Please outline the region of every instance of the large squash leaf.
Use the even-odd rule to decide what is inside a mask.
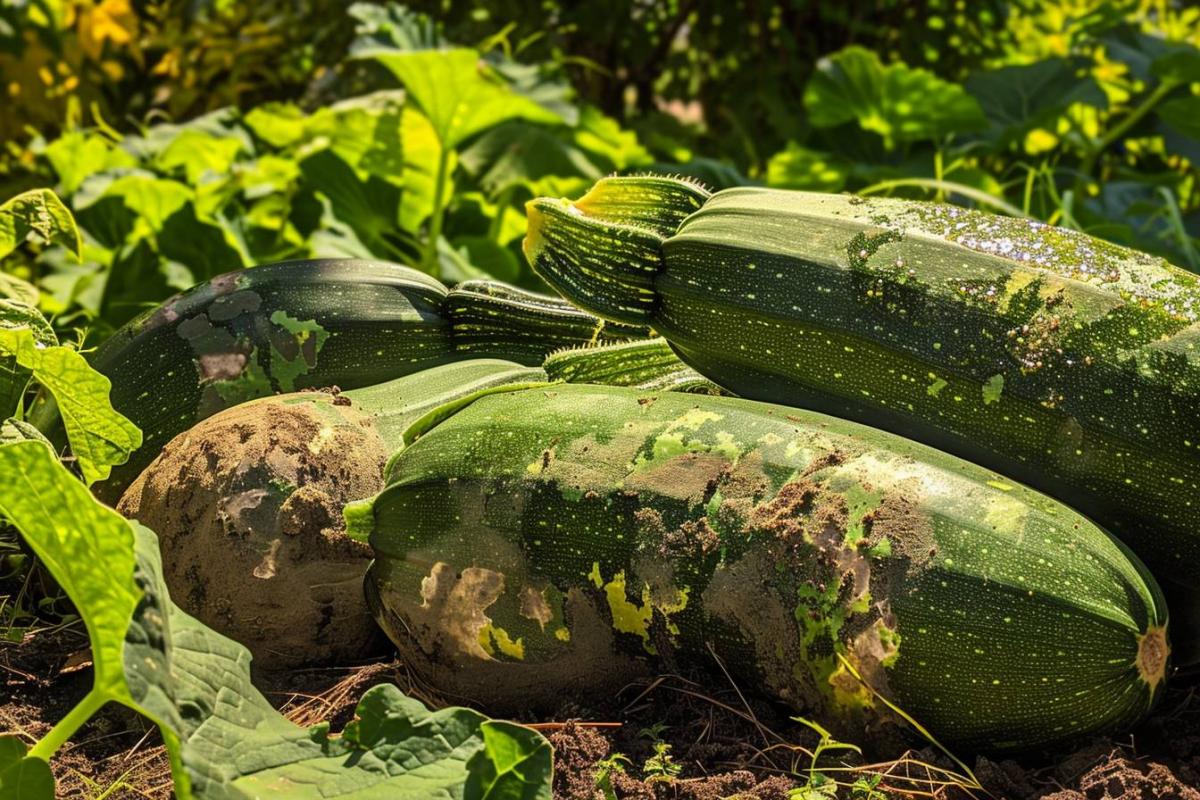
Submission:
[[[819,128],[832,127],[855,121],[864,129],[879,134],[889,148],[899,142],[937,139],[950,134],[981,130],[987,123],[978,104],[961,86],[948,82],[925,70],[898,63],[883,65],[877,54],[859,46],[851,46],[820,60],[805,90],[804,101],[811,124]]]
[[[416,103],[429,120],[443,149],[455,149],[466,139],[504,120],[522,118],[550,124],[561,123],[560,117],[537,103],[513,91],[480,57],[479,52],[468,48],[402,51],[389,48],[374,49],[362,48],[355,53],[356,57],[373,59],[394,74],[404,86],[410,99]]]
[[[492,720],[463,707],[431,711],[388,684],[366,691],[357,708],[357,718],[336,738],[322,724],[306,730],[281,717],[251,684],[249,651],[205,626],[173,605],[163,579],[155,534],[102,505],[60,465],[46,446],[33,441],[0,445],[0,473],[13,478],[0,485],[0,508],[64,587],[87,624],[94,654],[95,687],[80,706],[90,712],[111,699],[135,709],[158,724],[171,757],[177,798],[461,798],[539,800],[550,798],[551,750],[544,738],[528,728]],[[40,742],[25,756],[20,746],[0,740],[0,789],[7,789],[9,780],[24,780],[22,797],[37,800],[52,797],[34,761],[47,759],[62,741]]]

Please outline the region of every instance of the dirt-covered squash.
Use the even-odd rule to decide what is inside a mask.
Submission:
[[[440,691],[497,711],[553,707],[564,698],[593,699],[666,666],[723,662],[741,687],[762,690],[861,742],[864,733],[888,742],[903,726],[888,704],[893,702],[943,740],[963,749],[1003,751],[1036,748],[1129,725],[1146,713],[1161,692],[1168,658],[1165,606],[1154,581],[1122,544],[1069,507],[979,466],[881,431],[811,412],[739,399],[562,384],[528,388],[496,387],[425,416],[403,435],[408,445],[390,459],[383,492],[346,510],[354,534],[367,537],[376,555],[366,586],[376,616],[410,666]]]
[[[1124,539],[1159,578],[1171,602],[1181,661],[1200,660],[1200,584],[1194,576],[1200,549],[1200,279],[1161,260],[1071,230],[951,206],[901,200],[738,188],[711,195],[691,183],[660,178],[614,178],[602,180],[579,201],[541,199],[531,202],[526,252],[534,269],[581,307],[608,319],[650,325],[669,340],[683,361],[736,395],[809,408],[895,432],[987,466],[1068,502]]]

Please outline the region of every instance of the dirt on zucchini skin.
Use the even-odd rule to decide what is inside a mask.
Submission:
[[[883,751],[898,745],[899,719],[882,699],[898,704],[938,735],[977,751],[1000,752],[1047,745],[1134,723],[1158,696],[1165,665],[1164,608],[1153,582],[1111,537],[1065,506],[959,459],[859,425],[795,409],[745,401],[569,385],[494,394],[478,399],[430,430],[390,462],[391,483],[373,502],[375,564],[367,582],[372,608],[410,666],[439,690],[495,712],[550,707],[561,695],[592,696],[645,675],[720,658],[740,681],[813,716],[845,738],[870,739]]]
[[[383,642],[365,604],[361,583],[371,557],[370,548],[345,536],[341,510],[346,502],[370,496],[381,488],[385,451],[370,419],[336,395],[309,393],[242,404],[205,420],[172,440],[121,497],[118,510],[152,528],[160,537],[165,581],[179,606],[209,626],[249,647],[258,667],[273,668],[350,661],[379,651]]]

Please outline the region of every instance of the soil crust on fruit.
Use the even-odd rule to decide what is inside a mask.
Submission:
[[[361,585],[372,554],[368,545],[347,538],[341,508],[348,502],[369,497],[382,489],[382,468],[387,454],[369,419],[348,406],[329,404],[325,394],[310,403],[265,400],[238,406],[206,420],[172,440],[123,495],[117,510],[157,531],[162,547],[165,580],[173,598],[183,609],[216,630],[248,646],[260,666],[281,667],[350,661],[381,651],[382,638],[368,611]]]
[[[788,710],[756,699],[716,672],[658,676],[631,684],[599,706],[584,707],[566,700],[553,716],[517,720],[537,726],[555,746],[554,798],[565,800],[603,800],[605,793],[597,778],[607,772],[613,795],[624,800],[713,800],[720,798],[788,800],[789,791],[806,785],[817,739],[811,729],[791,719]],[[1200,800],[1200,702],[1196,690],[1200,676],[1176,676],[1159,710],[1140,726],[1120,737],[1093,739],[1064,751],[996,761],[981,757],[967,761],[985,791],[957,788],[949,777],[962,769],[930,745],[894,762],[870,764],[851,752],[825,753],[815,769],[843,785],[837,797],[879,800],[883,797],[1006,798],[1013,800]],[[170,769],[156,729],[133,713],[110,703],[52,761],[62,798],[81,798],[170,798]],[[21,643],[0,645],[0,673],[5,683],[0,702],[0,727],[30,741],[45,734],[87,691],[92,680],[85,633],[79,624],[29,635]],[[385,656],[355,664],[254,673],[256,685],[293,721],[306,725],[325,719],[338,731],[352,718],[357,700],[369,686],[388,681],[434,707],[445,701],[414,680],[404,665]],[[653,765],[664,744],[674,777]],[[866,794],[865,786],[885,794]],[[850,788],[860,780],[858,795]]]

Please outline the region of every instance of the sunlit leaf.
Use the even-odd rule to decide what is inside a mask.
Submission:
[[[190,185],[195,186],[206,173],[221,175],[229,172],[243,145],[237,138],[230,136],[219,137],[203,131],[186,130],[177,137],[157,156],[156,163],[159,169],[169,172],[181,167]]]
[[[400,203],[400,224],[405,230],[415,234],[434,211],[435,188],[437,165],[442,152],[442,147],[430,121],[418,110],[410,106],[405,108],[401,117],[401,138],[403,142],[404,178],[404,187]],[[447,171],[452,174],[457,162],[457,154],[452,152],[447,154]],[[443,200],[443,209],[451,198],[448,191]]]
[[[46,146],[43,153],[58,176],[60,188],[65,195],[73,195],[88,176],[116,168],[127,168],[136,166],[137,162],[135,158],[99,134],[79,131],[67,132]]]
[[[767,185],[774,187],[788,189],[831,192],[838,192],[844,188],[849,172],[849,164],[842,158],[806,148],[790,141],[788,146],[769,160],[767,170]]]
[[[391,684],[367,690],[340,738],[329,735],[327,724],[305,729],[286,721],[251,684],[249,651],[177,609],[162,578],[158,541],[152,532],[100,504],[58,463],[50,449],[34,441],[0,446],[0,472],[13,478],[0,484],[0,511],[14,524],[64,588],[85,621],[91,639],[96,682],[88,709],[115,699],[158,723],[172,761],[177,798],[223,798],[393,797],[549,799],[552,756],[549,744],[536,732],[516,725],[490,720],[466,708],[450,708],[432,712]],[[24,753],[0,740],[0,770]]]
[[[36,306],[39,299],[40,293],[37,287],[23,279],[5,272],[0,272],[0,299],[11,299],[30,306]]]
[[[512,91],[502,79],[493,74],[474,50],[462,48],[450,50],[424,50],[405,52],[386,49],[359,51],[358,57],[371,58],[393,73],[404,86],[410,99],[416,103],[429,119],[443,148],[455,148],[469,137],[501,121],[519,117],[551,124],[559,122],[559,118],[536,103]]]
[[[16,301],[0,299],[0,330],[28,329],[36,343],[42,346],[58,345],[58,341],[53,329],[38,310],[30,305]],[[33,371],[26,366],[18,363],[15,354],[0,350],[0,419],[16,414]]]
[[[0,204],[0,258],[5,257],[26,240],[35,237],[46,244],[57,243],[67,248],[78,257],[81,253],[82,245],[81,236],[71,213],[53,191],[45,189],[34,189],[15,196]]]
[[[884,66],[875,53],[859,46],[852,46],[819,60],[804,92],[804,104],[811,124],[817,127],[833,127],[855,121],[864,129],[879,134],[890,148],[897,142],[935,139],[951,134],[981,130],[987,124],[977,102],[958,85],[946,81],[923,69],[913,68],[899,62]]]
[[[606,116],[598,109],[588,104],[581,108],[579,121],[573,131],[576,144],[589,154],[590,159],[605,171],[622,170],[649,164],[654,160],[648,150],[639,143],[636,133],[622,128],[616,120]]]
[[[53,395],[66,430],[69,442],[85,480],[89,483],[107,478],[113,466],[125,462],[131,452],[141,445],[141,432],[133,423],[113,409],[109,397],[111,386],[109,379],[92,369],[78,352],[64,346],[47,346],[31,328],[0,328],[0,355],[12,357],[18,366],[30,372],[33,379]]]
[[[250,110],[243,118],[244,124],[258,137],[274,147],[283,148],[301,141],[305,137],[307,116],[298,106],[290,103],[267,103]]]

